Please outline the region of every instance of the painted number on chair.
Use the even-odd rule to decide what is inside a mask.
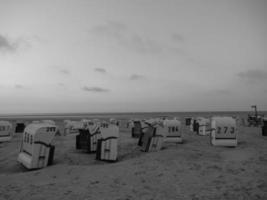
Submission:
[[[233,134],[235,133],[235,127],[227,127],[229,126],[219,127],[218,125],[216,133],[219,134],[230,134],[228,133]]]

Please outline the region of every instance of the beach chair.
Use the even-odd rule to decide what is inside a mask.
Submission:
[[[10,122],[6,121],[0,121],[0,142],[3,142],[10,141],[13,135],[12,130],[12,124]]]
[[[113,162],[118,160],[118,146],[119,128],[115,125],[106,123],[102,123],[100,127],[101,138],[97,141],[96,160],[110,161],[114,161]]]
[[[197,118],[198,127],[197,132],[197,134],[203,136],[208,135],[208,127],[210,123],[209,124],[209,119],[205,118],[200,117],[202,118]]]
[[[72,121],[70,120],[65,120],[63,121],[64,131],[64,135],[69,135],[72,128]]]
[[[262,136],[267,136],[267,118],[263,118],[262,132]]]
[[[133,138],[137,138],[140,137],[141,133],[142,135],[142,121],[140,120],[134,120],[132,121],[133,125],[133,126],[131,130],[132,136]]]
[[[119,128],[119,121],[113,118],[110,118],[109,122],[111,123],[109,124],[113,124],[118,126]]]
[[[237,128],[235,119],[234,119],[231,117],[212,117],[211,120],[211,129],[210,140],[212,145],[217,146],[225,146],[236,147],[237,145]]]
[[[84,129],[79,129],[79,135],[76,136],[76,149],[81,149],[85,150],[89,153],[91,153],[96,152],[97,148],[97,142],[99,138],[100,140],[101,135],[100,133],[99,126],[95,123],[92,121],[90,122],[88,122],[87,127]]]
[[[191,122],[192,118],[190,117],[186,117],[185,120],[185,124],[186,126],[190,126],[191,124]]]
[[[197,133],[199,128],[199,124],[196,118],[195,120],[194,118],[193,123],[193,132],[196,132]]]
[[[79,133],[79,129],[83,129],[84,128],[84,124],[80,121],[70,121],[66,122],[64,129],[64,135],[74,134],[78,134]]]
[[[134,128],[133,120],[128,120],[126,124],[126,127],[132,130],[133,126]]]
[[[190,125],[189,126],[189,130],[193,132],[194,130],[194,118],[191,118]]]
[[[53,160],[55,147],[52,143],[58,128],[54,125],[42,123],[38,123],[40,124],[29,124],[25,129],[23,135],[22,142],[19,155],[18,156],[18,162],[20,163],[28,169],[34,169],[43,168],[53,163]]]
[[[183,139],[182,141],[181,126],[181,122],[177,120],[165,120],[164,123],[164,127],[166,127],[167,131],[163,130],[165,131],[164,139],[164,142],[182,143]]]
[[[81,120],[82,126],[81,128],[87,128],[88,124],[92,121],[88,119],[83,119]]]
[[[158,151],[162,148],[164,136],[165,136],[164,126],[163,123],[159,123],[155,121],[150,120],[145,122],[147,126],[145,127],[144,128],[141,135],[140,136],[139,140],[138,145],[141,146],[141,151],[147,152]]]

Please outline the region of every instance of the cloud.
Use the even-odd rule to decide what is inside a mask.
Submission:
[[[266,81],[267,79],[267,70],[259,69],[252,69],[242,72],[238,73],[237,76],[241,79],[248,82],[252,83]]]
[[[211,93],[211,94],[220,95],[231,95],[232,93],[230,90],[226,89],[214,89],[216,90],[212,90]]]
[[[136,74],[132,74],[130,77],[130,80],[141,80],[145,79],[145,76]]]
[[[172,41],[179,42],[184,42],[184,38],[181,34],[175,33],[174,32],[171,36]]]
[[[20,84],[16,84],[15,87],[17,89],[24,89],[24,86]]]
[[[65,84],[61,82],[57,84],[59,85],[57,86],[64,87],[65,87]]]
[[[89,92],[101,93],[105,92],[109,92],[111,90],[99,87],[89,87],[85,86],[81,89],[84,91]]]
[[[90,33],[98,37],[103,37],[111,41],[115,41],[117,45],[121,46],[129,50],[142,54],[155,54],[160,53],[164,50],[164,45],[163,45],[149,37],[143,36],[129,29],[125,24],[117,22],[111,21],[109,21],[105,24],[96,26],[91,29],[90,28]]]
[[[146,37],[143,37],[137,34],[133,34],[128,40],[129,41],[126,41],[124,45],[130,49],[131,49],[139,53],[153,54],[157,54],[163,52],[164,47],[162,45],[151,39]]]
[[[90,31],[90,32],[99,36],[111,37],[112,38],[120,40],[123,36],[126,31],[127,33],[127,28],[125,24],[117,22],[112,21],[108,21],[106,24],[94,26]]]
[[[11,43],[7,38],[2,35],[0,35],[0,50],[5,51],[9,51],[11,52],[16,50],[17,46],[17,44],[15,43]]]
[[[69,75],[70,73],[70,71],[66,69],[60,69],[59,72],[65,75]]]
[[[105,74],[106,73],[108,72],[103,68],[95,68],[94,70],[97,72]]]

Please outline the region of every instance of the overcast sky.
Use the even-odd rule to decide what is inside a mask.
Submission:
[[[97,0],[64,1],[54,0],[49,1],[25,0],[0,0],[0,113],[73,112],[116,112],[139,111],[184,111],[249,110],[252,104],[257,104],[260,110],[267,110],[267,1],[253,0],[197,0],[193,1],[179,0],[109,0],[105,1]]]

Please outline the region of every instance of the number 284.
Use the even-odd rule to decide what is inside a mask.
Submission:
[[[217,127],[217,131],[215,131],[219,134],[223,133],[226,134],[229,132],[231,133],[229,134],[234,134],[235,132],[235,127],[230,127],[224,126],[226,127]]]

